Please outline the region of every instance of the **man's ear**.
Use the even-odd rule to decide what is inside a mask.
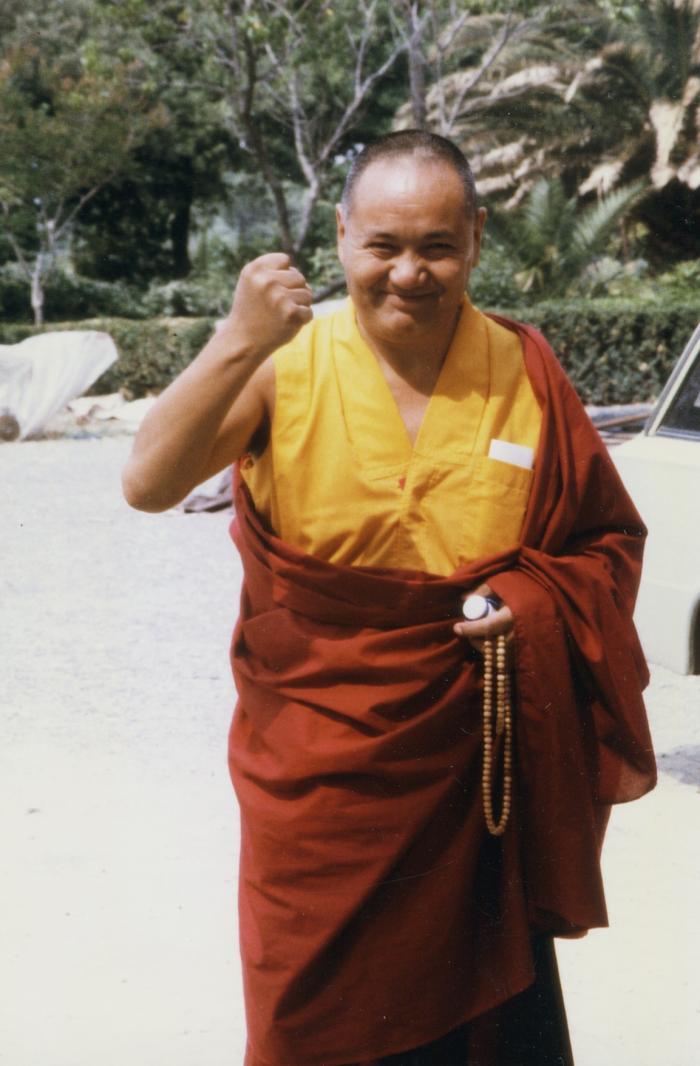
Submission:
[[[335,208],[337,233],[337,252],[339,260],[343,265],[343,244],[346,233],[346,223],[342,204],[338,203]]]
[[[483,232],[487,217],[487,211],[485,207],[480,207],[477,211],[473,223],[473,231],[472,238],[473,242],[472,249],[472,260],[471,267],[472,269],[478,265],[480,257]]]

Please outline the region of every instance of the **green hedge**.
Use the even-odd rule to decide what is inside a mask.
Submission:
[[[526,321],[538,328],[548,340],[585,403],[605,405],[651,401],[656,398],[700,319],[700,302],[657,305],[616,299],[581,300],[540,302],[527,308],[503,310],[503,314]]]
[[[124,317],[146,319],[151,311],[145,302],[143,292],[122,282],[105,282],[56,271],[46,279],[44,289],[44,318],[47,323],[80,320],[89,317]],[[9,263],[0,267],[0,321],[30,324],[33,320],[30,298],[30,287],[16,264]]]
[[[651,401],[656,398],[700,317],[700,303],[644,304],[618,300],[582,300],[533,304],[529,308],[501,309],[501,313],[532,323],[545,334],[585,403],[602,405]],[[51,324],[46,329],[100,329],[112,334],[121,357],[93,386],[92,393],[116,391],[121,388],[138,397],[150,389],[162,388],[189,363],[214,330],[213,318],[162,318],[139,321],[119,318],[100,318],[71,323]],[[38,331],[29,325],[0,323],[0,343],[14,343]]]
[[[122,389],[134,397],[143,396],[147,391],[162,389],[191,361],[213,332],[215,324],[214,319],[168,318],[137,320],[118,318],[101,318],[70,322],[46,324],[45,331],[66,330],[98,330],[110,333],[119,351],[119,358],[95,383],[89,391],[93,394],[115,392]],[[16,343],[43,330],[24,324],[0,324],[0,343],[9,344]]]

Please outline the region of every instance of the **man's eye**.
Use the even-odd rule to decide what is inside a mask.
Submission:
[[[387,255],[391,255],[394,251],[394,247],[388,243],[380,242],[373,242],[369,245],[371,250],[380,254]]]
[[[428,254],[434,255],[447,254],[452,250],[452,246],[446,243],[433,243],[428,246],[426,250]]]

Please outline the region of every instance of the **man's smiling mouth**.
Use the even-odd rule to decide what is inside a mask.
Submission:
[[[391,296],[405,302],[416,302],[436,297],[437,293],[430,291],[431,292],[413,293],[406,293],[390,291],[385,293],[386,296]]]

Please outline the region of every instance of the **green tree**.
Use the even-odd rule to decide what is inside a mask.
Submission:
[[[137,0],[115,3],[111,0],[93,0],[91,26],[93,46],[107,72],[114,56],[122,63],[139,67],[141,87],[166,119],[148,132],[132,153],[129,172],[101,190],[84,210],[75,234],[74,254],[77,267],[87,274],[107,280],[124,279],[143,285],[155,278],[166,280],[186,277],[191,269],[192,230],[198,213],[212,209],[227,196],[225,175],[233,167],[240,167],[242,155],[227,128],[218,88],[208,86],[203,60],[191,37],[191,16],[186,5],[176,0],[160,0],[147,4]]]
[[[337,174],[337,157],[353,146],[353,134],[380,87],[405,49],[404,42],[393,39],[389,4],[382,0],[349,0],[341,4],[324,0],[314,3],[304,0],[210,0],[191,6],[191,24],[184,30],[208,59],[211,85],[219,86],[231,128],[251,167],[262,177],[270,193],[282,248],[295,259],[302,258],[311,237],[322,201]],[[294,197],[294,187],[301,188],[301,197]]]
[[[33,11],[17,17],[5,39],[0,69],[0,206],[4,240],[11,249],[31,291],[31,303],[37,324],[43,321],[44,285],[47,276],[55,267],[61,248],[65,249],[78,216],[95,194],[129,166],[130,153],[147,131],[161,120],[157,109],[149,109],[138,85],[138,70],[116,62],[107,75],[91,63],[86,41],[84,5],[65,5],[53,12],[55,18],[37,20]]]

